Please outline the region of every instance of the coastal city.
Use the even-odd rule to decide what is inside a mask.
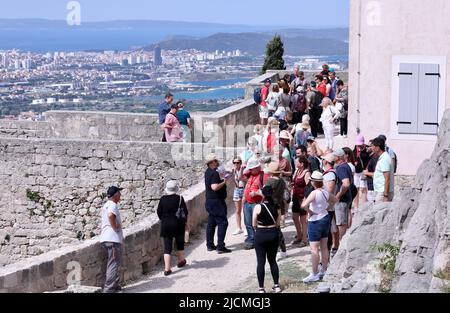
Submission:
[[[205,52],[193,49],[187,50],[162,50],[157,44],[152,50],[118,51],[96,51],[31,53],[18,50],[0,51],[0,118],[42,120],[41,113],[50,110],[80,110],[123,111],[141,113],[154,113],[162,95],[169,90],[174,93],[181,93],[179,100],[189,103],[191,108],[197,111],[215,111],[232,105],[243,99],[245,82],[259,74],[264,55],[255,57],[239,50]],[[320,68],[324,57],[292,56],[285,56],[287,66],[299,65],[303,69],[308,70]],[[343,70],[346,66],[345,60],[336,62],[332,67]]]

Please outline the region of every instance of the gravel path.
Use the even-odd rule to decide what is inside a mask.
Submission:
[[[189,293],[257,292],[258,288],[256,276],[256,256],[254,250],[244,250],[244,234],[233,236],[232,234],[236,228],[235,216],[233,215],[228,218],[229,224],[225,241],[228,248],[233,249],[232,253],[219,255],[215,252],[208,252],[206,248],[205,226],[196,236],[195,234],[185,249],[187,262],[187,266],[179,270],[175,265],[170,276],[164,277],[163,272],[163,263],[156,265],[157,270],[153,271],[144,279],[128,286],[124,289],[124,293]],[[312,292],[316,284],[307,286],[300,282],[310,270],[310,255],[309,248],[300,248],[289,245],[295,235],[295,228],[292,221],[289,217],[286,221],[286,226],[283,230],[288,247],[289,257],[278,262],[280,269],[280,281],[283,292]],[[266,290],[270,290],[273,283],[269,270],[269,266],[266,262]],[[171,264],[176,264],[177,260],[173,256]]]

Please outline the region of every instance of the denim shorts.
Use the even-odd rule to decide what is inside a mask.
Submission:
[[[244,188],[235,188],[234,191],[233,196],[233,200],[234,202],[238,202],[243,199],[244,195]]]
[[[325,217],[317,221],[309,222],[308,223],[308,240],[311,242],[319,242],[324,238],[328,238],[330,229],[330,215],[326,215]]]

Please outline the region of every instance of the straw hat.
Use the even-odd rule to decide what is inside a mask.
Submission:
[[[176,194],[179,190],[178,184],[177,181],[173,180],[171,180],[166,183],[165,191],[167,195],[171,195]]]
[[[311,180],[315,182],[323,182],[323,174],[321,172],[317,171],[315,171],[311,176]]]
[[[267,172],[270,174],[279,174],[282,172],[280,171],[279,170],[279,162],[272,162],[268,165],[267,170]]]
[[[206,156],[205,161],[206,165],[208,165],[212,162],[214,161],[218,161],[218,159],[215,154],[210,154]]]
[[[279,138],[282,139],[290,140],[291,138],[288,131],[284,130],[280,132],[280,134]]]
[[[261,167],[261,165],[259,161],[254,159],[250,159],[247,164],[246,169],[248,170],[257,169],[255,168]]]

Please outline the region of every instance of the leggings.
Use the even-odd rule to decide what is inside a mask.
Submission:
[[[164,237],[164,254],[172,254],[173,242],[174,237]],[[183,234],[176,237],[175,238],[176,246],[178,251],[183,251],[184,249],[184,234]]]
[[[267,229],[263,228],[257,228],[255,235],[255,249],[257,257],[257,276],[260,289],[264,287],[265,268],[266,258],[269,263],[273,280],[275,285],[279,284],[279,270],[278,266],[276,262],[276,256],[278,248],[279,242],[279,236],[277,228],[271,228]]]

